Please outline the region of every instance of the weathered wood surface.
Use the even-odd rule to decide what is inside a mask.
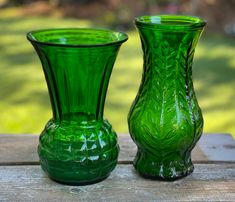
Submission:
[[[117,167],[107,179],[97,184],[85,186],[69,186],[59,184],[48,179],[37,165],[31,166],[0,166],[0,201],[74,201],[141,201],[139,202],[148,201],[235,201],[235,163],[228,164],[224,163],[222,164],[195,164],[195,170],[193,174],[183,179],[173,182],[156,181],[144,179],[138,176],[131,165],[118,165]]]
[[[50,180],[43,172],[38,165],[38,158],[36,150],[38,142],[38,136],[34,135],[0,135],[0,202],[5,201],[138,201],[219,201],[235,201],[235,142],[230,135],[208,134],[210,135],[203,135],[196,148],[193,152],[193,159],[195,162],[195,170],[193,174],[180,180],[173,182],[168,182],[148,180],[140,177],[134,170],[131,164],[136,152],[136,147],[129,136],[119,135],[119,142],[121,149],[119,157],[119,163],[117,167],[111,174],[109,178],[97,184],[85,186],[72,186],[62,185]]]
[[[129,162],[133,161],[134,158],[136,154],[137,148],[136,146],[132,140],[129,135],[125,135],[127,136],[120,136],[119,139],[120,151],[119,158],[119,162]],[[207,157],[200,148],[200,144],[197,144],[192,153],[192,157],[193,161],[208,161],[209,159]],[[234,162],[235,160],[235,155],[234,157]],[[234,144],[235,146],[235,142],[234,140]]]
[[[38,164],[37,146],[38,142],[38,135],[0,135],[0,165],[15,164]],[[192,154],[193,161],[235,161],[235,141],[230,135],[222,134],[207,134],[202,136],[194,150]],[[132,161],[135,155],[136,151],[136,147],[129,135],[119,135],[119,143],[121,148],[119,158],[119,162],[128,162]]]
[[[11,163],[19,163],[38,162],[37,148],[38,140],[38,136],[36,135],[0,135],[0,164],[2,163],[6,164],[10,162]]]

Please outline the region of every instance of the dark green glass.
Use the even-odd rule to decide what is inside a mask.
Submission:
[[[135,23],[140,35],[144,57],[144,63],[142,81],[138,93],[129,113],[128,120],[130,133],[132,138],[137,145],[138,149],[134,162],[134,166],[141,175],[148,178],[157,179],[173,180],[185,176],[193,171],[193,165],[191,159],[191,152],[202,133],[203,125],[203,118],[195,96],[192,79],[192,65],[195,47],[199,39],[205,23],[202,19],[196,17],[184,16],[166,16],[145,16],[136,18]]]
[[[53,118],[49,121],[40,136],[38,151],[41,166],[46,173],[53,179],[59,182],[70,184],[87,184],[97,182],[107,177],[116,166],[119,149],[117,142],[117,136],[108,121],[103,119],[103,112],[107,88],[114,63],[121,44],[127,40],[127,35],[123,33],[106,30],[92,29],[52,29],[48,30],[41,30],[28,33],[27,37],[34,47],[41,61],[47,84],[50,97],[53,114]]]

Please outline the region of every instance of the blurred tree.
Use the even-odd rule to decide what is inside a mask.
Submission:
[[[55,5],[60,6],[67,4],[74,3],[79,4],[83,4],[97,2],[102,2],[105,0],[48,0],[51,4]]]
[[[143,4],[144,2],[145,10],[148,12],[152,14],[156,15],[156,13],[161,13],[174,14],[178,13],[180,2],[180,0],[146,0],[142,0]]]
[[[107,0],[0,0],[0,5],[4,3],[4,5],[9,5],[7,6],[16,5],[21,5],[31,3],[35,3],[33,2],[40,1],[49,2],[51,4],[59,6],[67,4],[72,4],[70,3],[79,4],[83,4],[97,2],[103,2]]]
[[[32,0],[6,0],[2,1],[4,3],[1,3],[5,5],[3,6],[5,6],[20,5],[32,2]]]
[[[199,16],[207,20],[207,30],[233,35],[234,37],[235,33],[235,0],[228,0],[224,1],[220,0],[206,0],[202,1],[196,0],[180,0],[180,13],[182,14]]]

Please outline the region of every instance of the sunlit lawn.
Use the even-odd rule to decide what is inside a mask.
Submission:
[[[43,128],[46,122],[51,116],[49,99],[44,78],[39,60],[30,44],[25,37],[25,33],[30,30],[53,27],[79,27],[96,26],[89,21],[74,19],[65,19],[45,17],[20,17],[10,11],[0,11],[0,133],[39,133]],[[197,48],[194,65],[194,83],[199,103],[203,111],[205,123],[204,132],[222,132],[231,133],[235,136],[235,41],[234,39],[204,34]],[[139,39],[136,31],[128,31],[129,39],[122,47],[118,56],[111,79],[106,101],[106,107],[105,116],[112,124],[117,132],[122,133],[128,133],[126,117],[130,106],[137,92],[141,78],[142,64],[142,56]]]

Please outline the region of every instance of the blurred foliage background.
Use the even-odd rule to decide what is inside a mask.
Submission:
[[[147,0],[46,0],[42,1],[30,0],[0,0],[0,133],[32,133],[37,134],[41,132],[46,122],[51,116],[49,97],[40,62],[34,50],[25,37],[26,32],[37,29],[59,27],[96,27],[109,28],[126,32],[129,36],[129,40],[122,46],[113,70],[107,95],[105,111],[105,115],[118,133],[128,133],[127,120],[127,114],[138,90],[142,71],[142,53],[139,38],[132,22],[135,16],[144,15],[173,14],[195,15],[205,18],[208,24],[197,47],[194,63],[194,70],[193,74],[196,94],[204,116],[204,133],[231,133],[235,138],[235,29],[235,0],[224,1],[220,0]]]

